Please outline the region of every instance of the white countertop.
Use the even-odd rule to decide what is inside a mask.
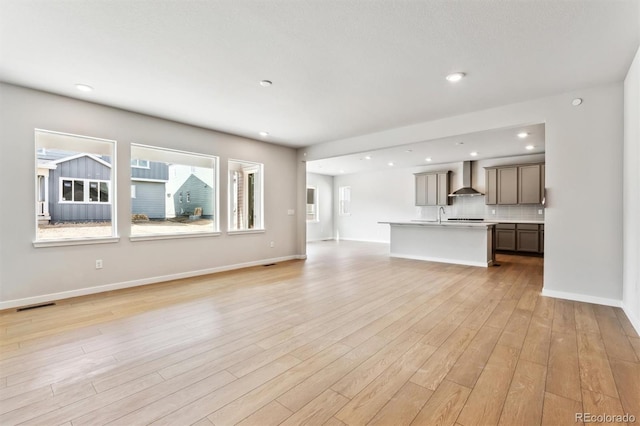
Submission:
[[[433,226],[440,227],[463,228],[486,228],[491,226],[495,226],[498,222],[491,222],[485,221],[481,222],[445,221],[438,223],[437,221],[423,220],[407,220],[403,221],[381,221],[377,223],[384,224],[394,225],[413,226]]]
[[[500,223],[506,223],[525,224],[544,224],[544,220],[506,220],[494,219],[496,220],[491,220],[491,222]]]

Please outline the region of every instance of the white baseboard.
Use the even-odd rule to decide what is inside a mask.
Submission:
[[[542,291],[542,295],[545,296],[568,300],[583,302],[602,305],[616,307],[622,307],[622,301],[620,300],[613,299],[574,293],[551,290],[543,288]]]
[[[418,260],[435,262],[451,264],[457,264],[467,266],[487,267],[491,265],[492,262],[484,262],[467,261],[455,259],[440,258],[432,257],[410,255],[391,253],[390,257],[410,259],[413,260]]]
[[[323,238],[307,239],[307,242],[313,242],[328,241],[332,241],[335,239],[332,237],[326,237],[328,238]]]
[[[346,241],[359,242],[378,243],[390,244],[390,242],[389,241],[381,240],[374,240],[362,239],[344,238],[342,237],[338,240],[335,241]]]
[[[622,308],[625,313],[627,317],[638,334],[640,334],[640,318],[637,317],[635,313],[630,310],[623,302],[622,304]]]
[[[251,267],[291,260],[306,259],[307,255],[291,255],[288,256],[254,261],[199,270],[152,277],[98,286],[67,291],[0,302],[0,310],[40,304],[75,297],[140,286],[174,280],[186,278]]]

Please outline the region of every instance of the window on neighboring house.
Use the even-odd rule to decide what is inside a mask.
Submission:
[[[61,203],[109,203],[109,191],[110,181],[99,181],[87,179],[76,179],[61,177],[60,180],[62,187],[60,191],[61,197],[59,201]]]
[[[229,176],[229,231],[239,231],[264,230],[263,211],[263,194],[264,190],[263,165],[264,164],[238,160],[229,160],[228,164]]]
[[[131,198],[136,198],[136,187],[135,185],[131,185]]]
[[[350,198],[351,200],[351,186],[343,186],[339,188],[339,215],[351,215]]]
[[[112,184],[115,174],[115,141],[35,129],[36,191],[35,195],[37,228],[35,245],[56,245],[59,241],[66,244],[87,243],[90,239],[116,237],[116,230],[114,224],[115,211],[115,189]]]
[[[218,231],[217,157],[201,154],[137,144],[131,144],[131,157],[139,164],[147,167],[133,167],[132,159],[131,180],[135,186],[135,197],[132,196],[131,209],[132,219],[131,236],[147,238],[173,236],[179,237],[191,234],[213,233]]]
[[[306,198],[306,216],[308,222],[315,222],[319,221],[318,210],[318,205],[317,201],[318,195],[317,188],[309,186],[306,191],[307,191]]]
[[[149,161],[147,160],[135,159],[131,159],[131,166],[135,168],[138,168],[149,169]]]

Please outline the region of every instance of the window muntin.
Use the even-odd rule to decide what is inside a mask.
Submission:
[[[351,214],[351,186],[343,186],[339,188],[339,215],[346,216]]]
[[[241,231],[264,230],[263,211],[263,164],[239,160],[228,160],[229,180],[229,220],[228,227],[229,231]]]
[[[36,226],[35,244],[42,242],[44,246],[54,245],[58,242],[65,244],[112,237],[116,237],[114,191],[116,147],[116,141],[68,134],[45,130],[35,129],[35,143],[36,183],[35,194],[36,212],[35,216]]]
[[[213,156],[144,145],[131,144],[131,159],[137,159],[137,164],[147,164],[147,169],[131,167],[132,188],[131,207],[132,220],[131,237],[177,236],[188,234],[210,233],[218,231],[218,187],[217,178],[218,158]]]
[[[317,188],[312,186],[308,186],[306,196],[306,220],[309,222],[319,222],[318,207],[318,193]]]

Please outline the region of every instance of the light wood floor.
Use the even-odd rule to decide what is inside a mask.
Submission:
[[[388,258],[384,244],[322,242],[309,244],[309,259],[61,301],[56,306],[21,312],[7,311],[0,314],[0,424],[77,425],[194,424],[201,425],[344,424],[409,425],[576,425],[575,413],[608,414],[633,414],[640,423],[640,339],[620,309],[541,297],[542,258],[499,256],[501,267],[479,268]]]

